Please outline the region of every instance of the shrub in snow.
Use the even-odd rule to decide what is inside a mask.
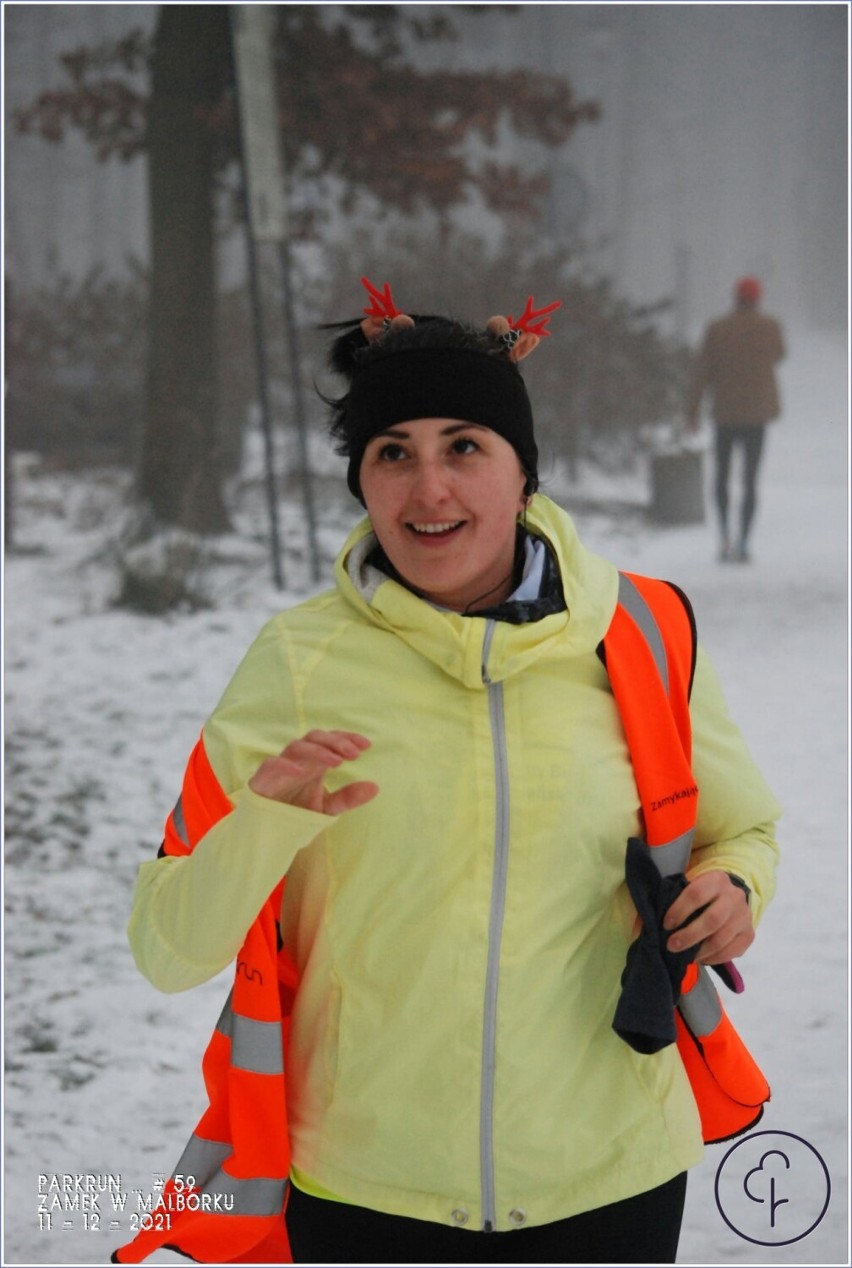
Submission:
[[[143,540],[117,548],[121,586],[117,601],[118,605],[143,613],[158,615],[175,608],[195,610],[211,606],[203,584],[204,564],[204,545],[202,537],[177,529],[162,529],[156,530]]]

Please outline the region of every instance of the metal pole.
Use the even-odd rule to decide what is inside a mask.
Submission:
[[[238,120],[239,166],[245,216],[246,243],[258,386],[265,457],[265,480],[270,532],[270,544],[274,584],[281,591],[284,587],[278,519],[278,503],[274,472],[275,466],[266,352],[263,306],[257,258],[257,246],[252,218],[246,150],[246,120],[241,88],[241,76],[236,71],[237,60],[235,47],[234,6],[230,6],[230,26],[234,89]]]
[[[261,417],[265,459],[265,485],[269,520],[271,553],[274,583],[278,590],[284,590],[284,576],[282,567],[277,494],[275,475],[274,449],[268,383],[268,373],[265,342],[263,309],[257,260],[257,246],[247,219],[246,224],[246,241],[249,264],[249,281]]]
[[[316,513],[309,459],[307,426],[302,377],[301,354],[294,311],[289,243],[284,238],[279,245],[279,254],[282,285],[284,320],[290,360],[294,417],[297,431],[301,473],[301,479],[307,527],[312,581],[319,582],[321,575]]]

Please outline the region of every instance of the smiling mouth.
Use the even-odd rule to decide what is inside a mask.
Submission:
[[[420,523],[410,522],[407,526],[415,535],[433,538],[446,537],[462,526],[465,521],[450,521],[434,523]]]

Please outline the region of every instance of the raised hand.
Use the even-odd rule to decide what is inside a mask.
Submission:
[[[324,786],[327,772],[348,761],[355,761],[370,745],[370,741],[362,735],[353,732],[312,730],[303,737],[293,741],[277,756],[264,760],[249,781],[249,787],[257,794],[280,802],[331,815],[337,815],[366,804],[376,796],[379,790],[378,785],[370,781],[352,782],[330,794]]]

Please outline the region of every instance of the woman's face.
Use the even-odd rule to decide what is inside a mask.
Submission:
[[[516,451],[505,439],[487,427],[445,418],[427,418],[396,424],[372,438],[365,451],[359,475],[362,494],[378,540],[392,564],[411,587],[435,603],[459,612],[496,605],[511,594],[517,516],[526,502],[522,491],[526,480]]]

